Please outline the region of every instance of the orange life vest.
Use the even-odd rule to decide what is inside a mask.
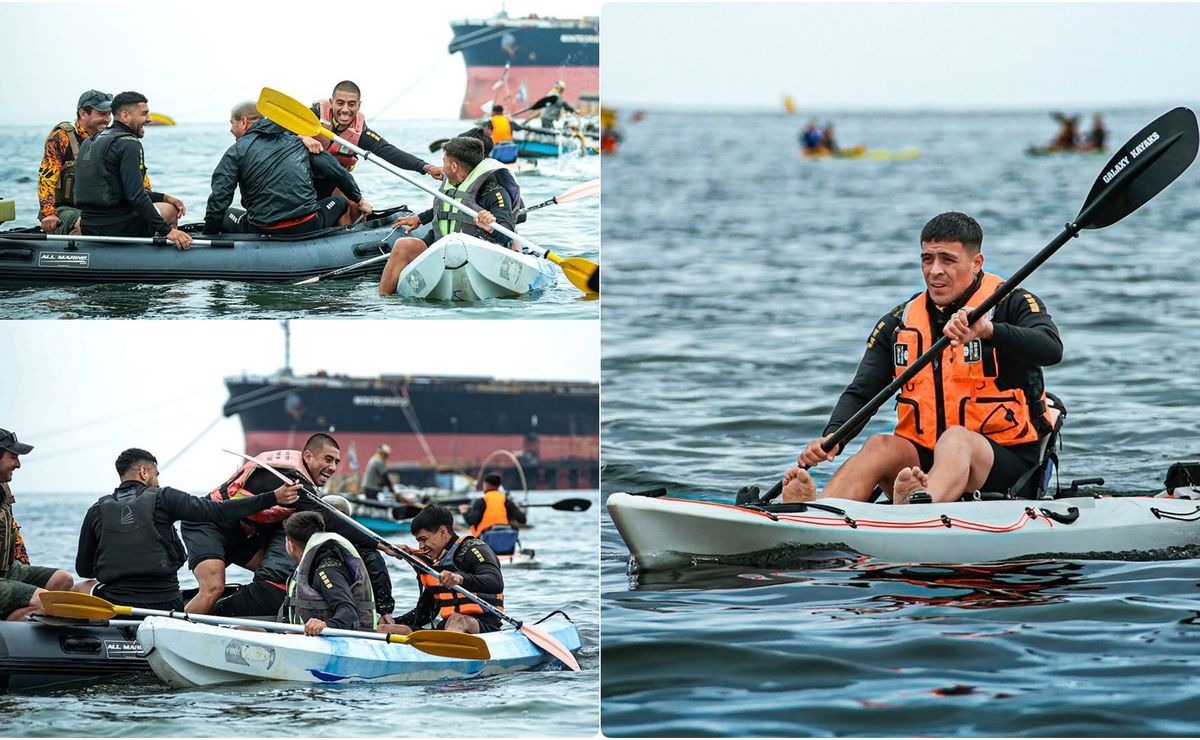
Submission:
[[[492,139],[494,144],[512,140],[512,133],[511,124],[509,118],[502,114],[496,114],[491,116],[492,130]]]
[[[348,170],[352,170],[357,162],[357,155],[351,151],[345,150],[339,143],[329,140],[324,137],[319,137],[327,152],[335,156],[342,165]],[[365,118],[361,111],[357,111],[354,121],[343,131],[337,133],[339,137],[354,145],[359,146],[360,139],[366,127]],[[331,101],[327,99],[319,102],[321,124],[333,131],[333,121]]]
[[[933,449],[939,436],[950,426],[958,425],[980,434],[1005,447],[1035,442],[1039,439],[1039,428],[1032,420],[1030,407],[1023,389],[1000,389],[996,384],[999,369],[995,350],[977,339],[962,346],[945,350],[940,359],[929,364],[902,388],[897,400],[898,421],[894,433],[928,449]],[[941,336],[933,337],[926,292],[921,292],[907,303],[895,336],[893,351],[895,377],[899,377],[916,359]],[[984,272],[980,286],[963,307],[972,309],[980,305],[1004,283],[1003,278]]]
[[[453,590],[442,586],[438,577],[421,572],[418,579],[423,588],[429,589],[435,603],[439,608],[439,616],[444,620],[456,612],[468,615],[477,615],[486,613],[483,607],[465,598]],[[438,561],[432,564],[434,568],[443,571],[461,572],[454,562],[456,556],[463,545],[468,543],[468,538],[462,536],[449,546]],[[472,594],[503,612],[504,606],[504,594],[491,594],[472,592]]]
[[[250,475],[260,467],[254,462],[246,461],[227,481],[212,491],[209,496],[212,500],[220,501],[256,495],[243,489]],[[254,458],[270,465],[278,470],[289,470],[297,472],[308,482],[313,483],[304,465],[302,452],[295,450],[279,450],[261,453]],[[249,517],[252,521],[262,524],[280,522],[292,514],[296,510],[280,505],[276,505]]]
[[[472,537],[478,537],[489,528],[496,525],[510,525],[506,504],[507,498],[505,494],[498,490],[485,491],[483,497],[485,508],[481,520],[476,524],[471,526],[470,530]]]

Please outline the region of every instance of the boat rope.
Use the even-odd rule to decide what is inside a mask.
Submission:
[[[437,466],[437,461],[426,438],[420,428],[420,424],[412,407],[411,399],[408,393],[407,386],[402,386],[400,392],[404,402],[401,406],[401,410],[429,461],[433,466]]]
[[[1151,513],[1158,519],[1170,519],[1180,521],[1200,521],[1200,506],[1197,506],[1192,512],[1171,512],[1162,510],[1155,507],[1150,508]]]
[[[302,393],[301,389],[288,386],[264,386],[264,387],[230,399],[225,405],[225,413],[230,416],[286,397],[294,393]],[[252,397],[256,397],[253,403],[249,402]]]
[[[539,624],[547,620],[556,615],[560,615],[569,622],[574,622],[565,611],[559,610],[555,610],[542,617],[533,624]]]
[[[445,56],[439,55],[437,61],[414,80],[398,94],[383,106],[377,110],[373,111],[371,117],[375,119],[381,118],[383,114],[404,97],[415,87],[424,80],[441,66],[450,55]]]
[[[71,432],[102,425],[110,425],[114,420],[132,417],[151,411],[156,411],[175,404],[203,395],[214,392],[211,386],[197,391],[163,401],[158,401],[130,410],[118,415],[108,414],[95,420],[44,431],[30,432],[29,437],[43,440]]]
[[[174,462],[186,453],[218,424],[226,418],[223,412],[217,415],[204,429],[182,448],[165,462],[158,466],[160,470],[164,470]]]

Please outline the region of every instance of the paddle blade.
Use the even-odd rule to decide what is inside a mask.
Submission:
[[[447,138],[440,138],[436,139],[429,144],[429,152],[434,153],[441,151],[446,142],[450,140]]]
[[[314,284],[320,281],[321,276],[316,276],[297,282],[292,285],[299,286],[303,285]]]
[[[538,647],[561,661],[571,670],[577,672],[581,670],[579,665],[573,654],[560,642],[548,633],[534,625],[522,624],[520,630],[526,637]]]
[[[1089,193],[1076,222],[1081,228],[1090,229],[1104,228],[1122,219],[1149,201],[1181,175],[1195,159],[1200,141],[1195,113],[1184,107],[1178,107],[1166,113],[1144,128],[1118,149]]]
[[[486,641],[476,635],[440,630],[420,630],[407,635],[399,635],[393,634],[388,636],[388,642],[407,644],[426,653],[451,658],[473,660],[486,660],[491,657]]]
[[[69,591],[47,591],[39,595],[43,610],[49,616],[95,620],[107,620],[117,616],[129,616],[128,607],[124,610],[101,598],[88,594]]]
[[[585,499],[565,499],[553,503],[551,506],[554,510],[563,511],[579,512],[586,511],[590,508],[592,502]]]
[[[572,188],[565,192],[557,196],[553,199],[555,203],[561,204],[584,198],[599,192],[601,185],[601,181],[596,179]]]
[[[298,135],[313,137],[324,135],[333,139],[333,134],[324,129],[316,115],[304,104],[279,91],[264,86],[257,104],[257,109],[262,115],[284,128]]]

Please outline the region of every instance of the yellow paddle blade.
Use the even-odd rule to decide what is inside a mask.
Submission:
[[[579,289],[588,294],[599,294],[600,288],[599,267],[595,263],[583,258],[574,257],[565,259],[560,257],[552,252],[547,251],[545,257],[560,267],[569,281]]]
[[[150,123],[160,125],[174,126],[176,123],[173,118],[162,114],[151,112],[149,115]]]
[[[388,636],[388,642],[407,644],[426,653],[452,658],[474,660],[486,660],[491,657],[486,641],[476,635],[440,630],[420,630],[407,635],[392,634]]]
[[[304,104],[279,91],[264,86],[257,104],[257,109],[262,115],[286,129],[298,135],[313,137],[324,135],[332,139],[334,134],[323,127],[315,114]]]
[[[97,620],[107,620],[117,616],[129,616],[131,608],[114,605],[104,599],[88,594],[69,591],[48,591],[39,595],[43,611],[50,616]]]

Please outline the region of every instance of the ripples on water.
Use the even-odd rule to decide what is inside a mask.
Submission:
[[[491,300],[464,306],[377,296],[378,277],[365,277],[326,281],[310,286],[208,281],[179,282],[168,286],[131,284],[0,289],[0,318],[288,318],[303,315],[385,318],[455,318],[592,319],[600,310],[561,275],[557,285],[539,296]],[[142,141],[154,189],[180,197],[188,210],[183,223],[203,222],[212,171],[233,140],[226,124],[185,124],[174,127],[150,127]],[[36,174],[51,121],[44,126],[0,126],[0,182],[5,197],[16,198],[18,220],[0,228],[37,225]],[[599,197],[595,197],[536,210],[519,229],[541,246],[565,257],[576,256],[599,260]],[[537,204],[600,174],[595,162],[587,159],[518,174],[526,204]],[[375,165],[363,162],[353,172],[369,202],[378,207],[406,204],[419,213],[432,202],[432,197]],[[382,121],[378,128],[396,146],[439,165],[441,155],[428,153],[429,141],[463,131],[469,122],[454,120],[434,121]],[[437,183],[425,176],[425,184]]]
[[[921,288],[917,239],[921,226],[937,212],[962,209],[982,221],[987,269],[1007,276],[1049,241],[1077,213],[1106,159],[1086,156],[1026,157],[1023,148],[1053,136],[1054,122],[1042,113],[834,115],[844,147],[862,141],[881,149],[922,148],[916,161],[795,160],[795,134],[804,119],[770,115],[653,114],[630,128],[620,156],[605,161],[604,249],[608,276],[603,309],[604,493],[666,485],[675,494],[729,501],[741,484],[770,485],[820,430],[861,357],[866,337],[877,318]],[[606,735],[1149,735],[1200,733],[1194,658],[1200,639],[1195,561],[1151,563],[1043,563],[957,571],[842,560],[769,568],[715,566],[628,576],[626,550],[606,514],[602,519],[604,655],[603,726]],[[1200,302],[1191,265],[1200,224],[1200,172],[1194,168],[1149,204],[1118,224],[1074,239],[1024,284],[1044,299],[1064,335],[1065,362],[1046,371],[1048,388],[1063,397],[1070,412],[1064,433],[1063,479],[1103,476],[1112,490],[1158,490],[1169,463],[1197,455],[1199,384],[1187,358],[1200,347]],[[1110,112],[1112,142],[1122,143],[1166,108]],[[888,403],[858,440],[895,424]],[[822,485],[832,469],[822,465],[815,476]]]
[[[309,686],[294,684],[255,684],[184,690],[165,689],[153,676],[118,679],[88,687],[29,694],[0,694],[0,716],[20,720],[17,735],[92,737],[110,736],[407,737],[428,735],[437,726],[436,735],[523,736],[593,736],[598,725],[598,656],[597,491],[536,492],[531,500],[546,503],[580,495],[594,502],[589,512],[577,513],[540,509],[529,518],[535,527],[523,535],[522,544],[537,551],[536,562],[505,570],[508,611],[517,618],[535,620],[555,609],[563,609],[579,626],[585,647],[578,656],[582,673],[546,669],[474,680],[412,685]],[[20,471],[15,475],[16,511],[34,563],[72,571],[82,517],[98,495],[20,493]],[[411,569],[390,561],[398,614],[408,610],[416,600],[416,583]],[[228,569],[230,580],[248,581],[248,574],[235,567]],[[184,588],[195,585],[189,570],[180,571]]]

